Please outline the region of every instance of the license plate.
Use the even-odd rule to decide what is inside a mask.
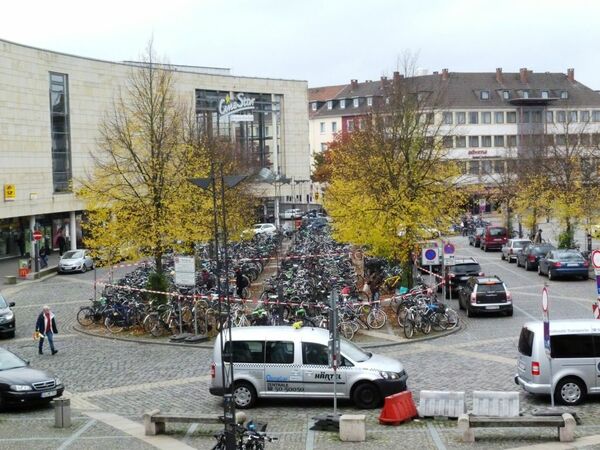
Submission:
[[[521,371],[525,371],[526,368],[524,363],[521,361],[518,362],[518,367]]]
[[[497,238],[493,240],[496,242],[502,241],[502,239],[497,239]]]
[[[41,393],[41,398],[44,398],[53,397],[57,395],[57,391],[55,389],[54,391],[50,391],[44,392]]]
[[[579,267],[579,264],[577,263],[570,263],[566,265],[569,267]]]
[[[489,310],[497,310],[501,307],[497,306],[487,306],[486,309]]]

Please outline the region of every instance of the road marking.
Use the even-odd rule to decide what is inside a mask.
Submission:
[[[307,420],[307,424],[306,443],[305,450],[314,450],[314,446],[315,434],[314,430],[310,429],[313,424],[312,420],[310,418]]]
[[[184,437],[184,440],[189,439],[194,432],[195,432],[199,425],[198,423],[194,423],[190,425]]]
[[[84,411],[93,410],[100,410],[100,408],[93,404],[76,394],[67,391],[63,391],[63,395],[71,400],[71,408]]]
[[[539,317],[536,317],[526,311],[520,307],[516,306],[513,302],[513,308],[517,310],[523,314],[536,321],[540,320]],[[534,294],[537,295],[539,298],[539,294]]]
[[[176,386],[210,380],[210,375],[208,375],[193,377],[155,382],[141,383],[143,384],[127,385],[117,387],[79,393],[73,395],[77,397],[82,398],[98,397],[101,396],[119,394],[137,391],[152,390],[167,387]]]
[[[442,441],[440,436],[435,428],[428,422],[427,427],[434,442],[438,450],[446,450],[446,448]]]
[[[103,412],[88,412],[85,414],[94,419],[132,436],[159,449],[178,450],[193,450],[195,449],[180,441],[166,435],[146,436],[144,426],[126,418],[115,414]]]
[[[87,422],[67,439],[57,450],[65,450],[73,443],[84,433],[98,422],[93,419]]]
[[[360,330],[360,333],[368,336],[375,337],[390,341],[397,342],[406,342],[407,340],[406,338],[398,337],[400,336],[392,335],[387,333],[383,333],[370,330]]]

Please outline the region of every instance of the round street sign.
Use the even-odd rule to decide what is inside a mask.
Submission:
[[[592,263],[594,268],[596,269],[600,269],[600,250],[594,250],[592,253]]]
[[[437,255],[437,252],[433,249],[427,249],[425,252],[425,258],[430,261],[435,259]]]
[[[34,240],[39,241],[43,238],[41,231],[37,230],[33,232],[33,236]]]
[[[548,310],[548,292],[546,288],[544,286],[542,293],[542,308],[544,313],[546,313]]]
[[[444,254],[450,255],[455,253],[455,246],[451,243],[449,242],[445,244],[443,248]]]

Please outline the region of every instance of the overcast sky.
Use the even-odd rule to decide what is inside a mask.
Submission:
[[[350,78],[375,79],[396,69],[399,54],[407,50],[419,53],[419,66],[430,71],[447,68],[451,71],[490,72],[501,66],[505,72],[514,72],[523,66],[535,71],[566,72],[567,67],[575,67],[575,78],[594,89],[600,89],[600,2],[579,0],[509,0],[505,1],[469,0],[329,0],[325,1],[309,0],[108,0],[93,2],[83,0],[19,1],[2,2],[0,17],[0,38],[24,44],[77,55],[116,61],[137,59],[152,35],[159,55],[174,64],[227,67],[236,75],[308,80],[309,86],[349,83]]]

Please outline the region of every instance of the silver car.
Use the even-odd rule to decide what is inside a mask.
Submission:
[[[510,263],[517,260],[517,253],[523,250],[524,247],[532,243],[529,239],[509,239],[505,245],[501,249],[501,259],[506,260]]]
[[[81,272],[83,273],[94,268],[94,264],[93,260],[86,250],[71,250],[63,254],[58,263],[58,273],[77,272]]]
[[[377,408],[385,397],[406,390],[407,375],[401,363],[397,360],[365,351],[353,343],[342,338],[340,347],[341,363],[336,372],[328,365],[328,346],[329,332],[324,329],[311,327],[298,329],[288,326],[257,326],[232,328],[232,350],[234,382],[233,397],[237,409],[251,408],[259,398],[293,398],[300,397],[327,398],[333,396],[333,380],[336,373],[338,398],[350,399],[360,408]],[[214,395],[222,396],[224,392],[222,379],[221,350],[221,334],[215,340],[209,392]],[[229,342],[225,342],[225,354],[229,353]]]

